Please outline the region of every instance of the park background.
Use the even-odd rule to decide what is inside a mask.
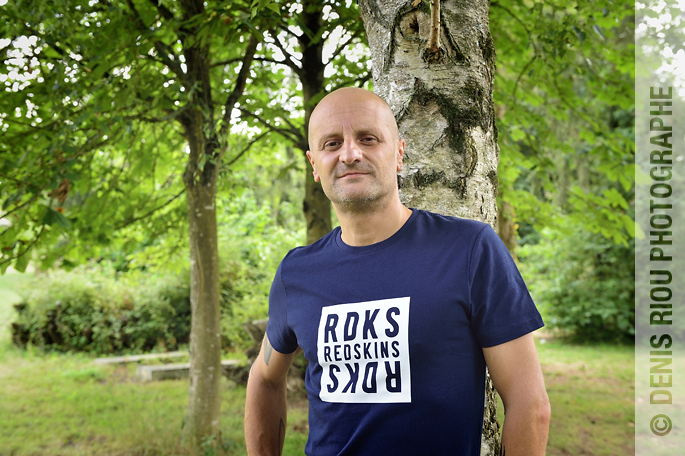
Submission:
[[[181,426],[188,407],[188,380],[143,383],[133,365],[111,367],[92,364],[95,357],[188,349],[190,326],[189,216],[184,175],[191,152],[177,119],[198,89],[181,81],[187,67],[174,33],[184,33],[184,43],[213,42],[211,82],[232,107],[215,125],[227,147],[221,161],[202,163],[206,170],[216,163],[216,211],[219,263],[222,357],[243,359],[252,342],[242,324],[266,317],[270,283],[280,259],[294,246],[311,242],[337,223],[319,204],[302,153],[306,149],[305,112],[328,91],[350,84],[372,89],[369,51],[356,2],[268,1],[208,2],[186,21],[178,13],[196,2],[155,0],[16,2],[0,1],[0,82],[5,86],[0,101],[0,269],[0,455],[189,455],[181,440]],[[516,260],[547,325],[536,338],[553,412],[548,449],[549,455],[621,455],[634,453],[633,403],[634,271],[634,4],[623,1],[552,2],[503,0],[490,3],[490,29],[497,55],[494,100],[500,152],[497,230]],[[221,379],[221,438],[201,445],[203,454],[244,454],[242,419],[245,389],[238,381]],[[307,434],[307,400],[292,394],[285,454],[301,454]],[[307,73],[316,57],[324,75],[316,92]]]

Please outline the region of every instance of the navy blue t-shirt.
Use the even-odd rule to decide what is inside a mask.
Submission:
[[[309,401],[309,436],[305,451],[306,455],[468,455],[479,456],[484,406],[485,366],[482,348],[504,343],[542,327],[543,322],[506,247],[488,224],[440,215],[416,209],[401,229],[387,240],[368,246],[355,247],[344,244],[339,227],[312,245],[291,250],[281,262],[271,288],[267,336],[276,351],[290,353],[300,346],[309,362],[305,380]]]

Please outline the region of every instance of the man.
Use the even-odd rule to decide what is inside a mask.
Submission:
[[[278,268],[270,294],[269,322],[261,351],[252,368],[248,383],[245,422],[248,455],[279,455],[282,450],[286,419],[286,373],[294,357],[302,350],[309,362],[305,381],[310,404],[309,423],[310,433],[305,452],[309,455],[478,455],[480,451],[486,365],[505,406],[502,454],[532,456],[545,454],[550,408],[531,332],[543,323],[508,252],[489,225],[406,208],[399,200],[396,173],[401,169],[404,149],[392,111],[382,99],[363,89],[344,88],[327,95],[318,105],[310,118],[308,155],[314,175],[333,205],[341,226],[312,245],[291,250]]]

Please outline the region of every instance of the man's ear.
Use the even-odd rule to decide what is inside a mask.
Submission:
[[[398,144],[397,165],[397,170],[398,172],[402,169],[403,165],[403,158],[405,146],[405,142],[404,139],[399,139]]]
[[[318,182],[320,181],[320,177],[317,171],[316,166],[313,159],[311,151],[307,150],[306,155],[312,167],[313,171],[312,173],[314,177],[314,182]]]

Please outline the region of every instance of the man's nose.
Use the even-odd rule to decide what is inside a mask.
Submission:
[[[345,139],[342,146],[340,150],[339,160],[343,163],[347,164],[351,164],[362,160],[362,153],[360,148],[358,144],[352,139]]]

